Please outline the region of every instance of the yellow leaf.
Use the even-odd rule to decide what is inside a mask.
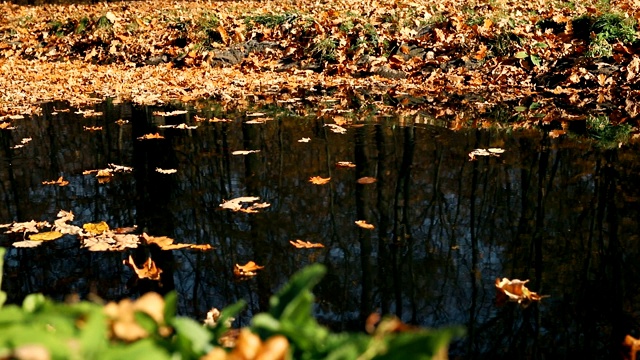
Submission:
[[[306,241],[299,240],[293,241],[289,241],[294,247],[299,248],[324,248],[324,245],[320,243],[313,243]]]
[[[104,232],[109,230],[109,227],[107,223],[103,221],[99,222],[101,223],[87,223],[83,225],[83,229],[88,232],[94,234],[101,234]]]
[[[323,178],[319,176],[314,176],[316,177],[311,177],[309,180],[312,184],[321,185],[327,184],[330,180],[332,178]]]
[[[48,241],[55,240],[63,236],[62,232],[56,231],[51,231],[49,232],[44,232],[33,234],[29,236],[29,240],[34,241]]]
[[[241,265],[235,264],[234,271],[234,275],[238,277],[246,277],[253,276],[257,275],[256,271],[264,268],[264,266],[261,266],[257,265],[254,261],[250,261],[244,265]]]
[[[360,227],[366,229],[371,230],[375,228],[374,225],[368,223],[364,220],[359,220],[355,221],[355,224]]]

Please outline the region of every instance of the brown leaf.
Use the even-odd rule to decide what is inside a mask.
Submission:
[[[313,176],[315,177],[311,177],[309,180],[312,184],[321,185],[327,184],[330,180],[332,178],[323,178],[319,176]]]
[[[357,166],[351,162],[347,161],[338,161],[336,164],[337,167],[351,168],[355,168]]]
[[[257,265],[254,261],[250,261],[245,264],[246,265],[241,265],[235,264],[234,271],[234,275],[237,277],[249,277],[257,275],[256,271],[264,268],[264,266],[261,266]]]
[[[376,182],[377,180],[376,178],[372,177],[362,177],[358,179],[357,178],[357,183],[360,184],[371,184]]]
[[[163,272],[162,269],[157,268],[155,262],[150,258],[147,259],[143,265],[139,269],[136,265],[131,255],[130,254],[128,259],[123,260],[123,264],[129,266],[137,275],[139,279],[147,279],[159,281],[161,273]]]
[[[375,228],[375,226],[366,222],[365,220],[359,220],[355,221],[355,224],[360,227],[366,229],[371,230]]]
[[[214,249],[210,244],[199,244],[201,245],[194,244],[174,243],[174,240],[168,237],[163,236],[161,237],[156,237],[150,236],[144,233],[140,236],[146,241],[147,244],[155,244],[163,250],[171,250],[182,249],[186,248],[199,250],[204,251]]]
[[[320,243],[313,243],[309,242],[298,239],[294,241],[289,241],[294,247],[299,248],[324,248],[324,245]]]

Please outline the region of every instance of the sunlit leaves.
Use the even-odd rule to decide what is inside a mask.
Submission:
[[[69,184],[69,181],[65,180],[64,179],[61,175],[57,180],[49,181],[43,181],[42,184],[45,185],[52,185],[65,186]]]
[[[346,134],[347,130],[347,129],[343,127],[336,124],[325,124],[326,127],[329,127],[330,130],[335,133],[342,134]]]
[[[336,167],[347,168],[354,168],[357,166],[351,162],[347,161],[339,161],[336,163]]]
[[[235,264],[234,269],[234,274],[236,277],[243,278],[251,277],[257,275],[257,271],[260,270],[264,268],[264,266],[257,265],[254,261],[249,261],[244,265]]]
[[[307,137],[304,137],[300,139],[299,138],[298,142],[305,143],[309,142],[311,139]]]
[[[104,232],[109,230],[109,226],[106,222],[102,221],[98,223],[87,223],[83,225],[83,229],[88,233],[92,234],[96,234],[98,235],[104,233]]]
[[[184,123],[176,125],[160,125],[157,127],[163,129],[168,128],[184,130],[192,130],[197,128],[199,126],[190,126]]]
[[[257,197],[246,196],[248,197],[240,197],[232,199],[227,201],[223,201],[220,205],[221,209],[226,209],[238,212],[255,213],[259,210],[270,206],[270,203],[256,203],[261,198]],[[246,207],[242,205],[247,203],[251,204]]]
[[[324,248],[324,245],[320,243],[312,243],[308,241],[305,241],[298,239],[294,241],[289,241],[290,244],[297,248]]]
[[[497,295],[496,304],[501,305],[508,301],[518,303],[523,307],[527,307],[533,302],[539,301],[546,296],[542,296],[529,290],[525,285],[529,280],[524,281],[517,279],[510,280],[506,278],[498,279],[494,282],[497,290]]]
[[[309,182],[316,185],[323,185],[329,183],[331,178],[324,178],[320,176],[314,176],[309,179]]]
[[[159,281],[163,270],[158,268],[155,263],[150,257],[139,267],[135,263],[133,257],[129,255],[128,259],[123,260],[123,264],[128,266],[135,272],[139,279],[146,279]]]
[[[155,171],[161,174],[173,174],[177,172],[177,169],[168,169],[156,168]]]
[[[261,151],[259,150],[237,150],[232,152],[232,155],[246,155],[254,153],[257,153]]]
[[[164,312],[165,314],[165,301],[159,294],[152,292],[147,292],[138,299],[134,301],[130,299],[124,299],[119,302],[109,302],[103,309],[109,320],[109,326],[114,338],[130,342],[144,338],[150,335],[148,330],[143,327],[136,318],[136,312],[141,312],[149,316],[155,323],[159,335],[164,336],[168,336],[172,330],[165,325]]]

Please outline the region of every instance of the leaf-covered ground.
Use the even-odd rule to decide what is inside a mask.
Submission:
[[[295,103],[299,98],[315,104],[337,100],[336,108],[393,107],[410,114],[418,108],[446,121],[453,128],[502,120],[524,124],[557,122],[565,127],[588,112],[607,115],[612,124],[625,122],[636,126],[639,111],[640,49],[636,19],[640,16],[639,0],[577,2],[554,0],[512,1],[401,0],[357,1],[176,1],[157,0],[140,2],[116,2],[89,4],[23,6],[6,3],[0,4],[0,116],[0,120],[9,121],[8,115],[37,112],[40,101],[65,100],[78,107],[109,97],[144,104],[215,99],[234,107],[252,101]]]

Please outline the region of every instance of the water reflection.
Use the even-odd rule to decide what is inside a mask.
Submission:
[[[53,114],[54,104],[45,105],[44,115],[19,121],[15,130],[0,132],[0,222],[54,219],[59,209],[72,210],[77,223],[105,221],[112,227],[137,225],[150,235],[169,236],[180,242],[214,245],[214,252],[161,251],[154,247],[138,249],[131,254],[143,260],[150,255],[164,271],[162,284],[131,280],[132,272],[121,263],[130,253],[93,253],[79,248],[78,240],[65,238],[34,249],[9,249],[3,286],[14,303],[30,292],[41,292],[59,299],[71,293],[117,299],[150,290],[165,292],[175,289],[180,293],[179,312],[202,319],[210,306],[221,307],[244,298],[250,305],[238,325],[246,325],[251,314],[268,309],[268,298],[297,270],[313,262],[325,263],[330,273],[316,289],[318,299],[317,314],[321,321],[337,329],[360,329],[362,321],[372,311],[396,314],[408,322],[430,326],[465,324],[469,335],[452,346],[451,355],[467,358],[611,358],[619,355],[619,344],[626,333],[638,336],[639,264],[638,236],[640,167],[635,146],[602,151],[578,140],[550,138],[542,132],[452,131],[425,125],[394,127],[394,118],[384,118],[383,124],[362,122],[343,135],[329,131],[321,119],[299,118],[280,113],[264,124],[250,124],[244,112],[225,114],[234,122],[200,123],[196,130],[158,129],[163,124],[196,124],[192,113],[168,117],[155,116],[151,108],[106,103],[96,107],[104,116],[87,118],[73,112]],[[494,305],[495,277],[530,279],[530,289],[552,296],[526,309]],[[255,215],[220,210],[220,202],[239,196],[258,196],[272,206]],[[111,163],[134,167],[133,173],[117,175],[104,185],[82,171],[103,168]],[[266,267],[256,278],[238,283],[232,276],[233,265],[250,260]],[[504,147],[502,156],[468,160],[471,149]],[[298,250],[288,243],[296,239],[326,244],[324,249]],[[63,176],[71,182],[67,187],[45,186],[40,183]],[[310,176],[332,177],[329,184],[321,186],[308,183]],[[165,139],[137,141],[137,137],[159,131]],[[377,226],[373,231],[356,227],[354,220],[364,220]],[[355,181],[365,175],[378,179],[374,184],[360,184]],[[356,163],[353,169],[335,167],[337,160]],[[234,150],[261,150],[245,156],[231,155]],[[9,246],[16,236],[2,235],[2,246]],[[160,174],[155,168],[177,169],[176,174]],[[33,139],[25,147],[14,148],[24,137]],[[84,131],[83,126],[103,126],[103,131]],[[119,119],[129,120],[129,124],[117,125]],[[305,136],[312,139],[307,143],[297,141]]]

